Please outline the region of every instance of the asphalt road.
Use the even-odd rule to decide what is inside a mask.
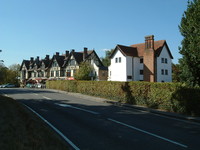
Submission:
[[[60,93],[48,90],[30,89],[0,89],[0,93],[7,95],[26,105],[28,109],[29,109],[38,115],[59,134],[71,145],[73,149],[96,150],[162,150],[183,150],[187,149],[200,150],[200,124],[176,119],[150,113],[129,108],[116,106],[91,98],[86,99],[68,94]]]

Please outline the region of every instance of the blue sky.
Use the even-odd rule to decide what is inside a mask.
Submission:
[[[154,35],[156,40],[166,40],[174,58],[172,62],[177,63],[180,56],[178,48],[181,44],[182,37],[178,29],[183,13],[187,7],[187,0],[0,0],[0,48],[2,51],[0,54],[0,60],[4,59],[4,64],[7,66],[18,63],[21,64],[23,59],[30,59],[30,57],[37,57],[44,58],[47,53],[51,56],[57,52],[63,53],[67,50],[75,49],[77,51],[82,51],[84,46],[89,48],[87,49],[95,49],[98,55],[101,57],[105,54],[104,50],[114,48],[116,44],[129,45],[139,43],[143,43],[145,35]]]

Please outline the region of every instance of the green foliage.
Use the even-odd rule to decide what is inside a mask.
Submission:
[[[91,80],[90,73],[91,73],[93,69],[91,65],[87,62],[82,62],[80,65],[78,70],[76,70],[76,72],[74,76],[76,80]]]
[[[139,82],[122,82],[100,81],[47,81],[47,88],[57,89],[62,90],[69,92],[75,92],[95,96],[109,99],[114,100],[125,103],[140,105],[142,105],[147,107],[156,109],[160,109],[172,112],[176,112],[195,116],[200,115],[200,88],[196,88],[188,87],[180,83],[161,83]]]
[[[19,83],[18,76],[19,78],[19,65],[12,65],[10,69],[7,68],[3,66],[0,66],[0,84],[3,84],[10,83],[18,85]]]
[[[172,62],[172,81],[175,82],[180,82],[181,81],[180,76],[181,73],[180,64],[173,64]]]
[[[181,73],[180,77],[182,82],[185,82],[193,86],[200,86],[200,38],[200,12],[200,1],[198,0],[193,0],[195,1],[188,2],[188,7],[183,16],[179,27],[181,33],[183,37],[182,43],[182,47],[180,48],[180,52],[183,56],[183,57],[180,61]]]
[[[105,51],[105,58],[102,58],[102,61],[103,65],[107,67],[110,66],[111,62],[110,58],[109,58],[112,53],[114,50],[115,49],[113,49]]]

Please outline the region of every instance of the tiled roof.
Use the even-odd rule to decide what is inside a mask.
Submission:
[[[65,56],[60,56],[54,55],[54,56],[60,67],[62,67],[62,66],[64,63]]]
[[[165,40],[160,40],[158,41],[154,41],[154,50],[156,51],[156,55],[158,52],[160,54],[161,51],[166,42]],[[143,56],[145,48],[145,43],[141,43],[139,44],[135,44],[130,46],[136,48],[137,48],[138,54],[139,57]]]
[[[118,49],[119,47],[120,49],[124,55],[128,56],[137,57],[138,55],[138,53],[137,48],[133,47],[125,46],[121,45],[117,45]]]
[[[110,57],[112,58],[118,48],[122,53],[122,54],[126,56],[139,57],[143,57],[145,48],[145,43],[138,43],[140,44],[136,44],[129,46],[117,45],[115,49],[111,55]],[[165,40],[160,40],[158,41],[154,41],[154,47],[155,53],[157,57],[159,56],[162,50],[164,45],[167,47],[167,50],[171,58],[173,59],[173,57],[171,53]]]
[[[83,53],[85,52],[82,51],[80,52],[71,52],[68,58],[66,59],[65,60],[63,67],[65,67],[70,59],[71,55],[73,55],[77,63],[80,64],[83,60]],[[94,52],[96,51],[92,50],[88,50],[87,53],[88,54],[86,58],[86,59]]]
[[[21,70],[23,65],[24,63],[28,71],[30,63],[30,61],[28,60],[23,60],[23,61],[20,67],[20,71]]]

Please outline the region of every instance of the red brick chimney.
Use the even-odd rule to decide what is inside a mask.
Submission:
[[[144,58],[143,57],[144,63],[144,81],[155,82],[155,75],[156,77],[155,68],[155,57],[154,42],[154,35],[149,35],[151,36],[146,36],[145,39],[145,43]]]

